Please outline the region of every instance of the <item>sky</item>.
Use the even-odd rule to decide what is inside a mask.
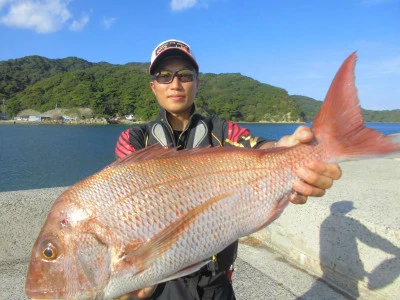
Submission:
[[[375,110],[400,109],[400,0],[346,0],[324,1],[270,0],[28,0],[0,0],[0,61],[38,55],[53,59],[73,56],[92,62],[107,62],[113,64],[125,64],[131,62],[149,62],[152,50],[162,41],[173,38],[185,41],[193,48],[201,73],[240,73],[261,82],[285,89],[291,95],[303,95],[319,100],[323,100],[333,78],[343,61],[353,52],[357,50],[356,83],[362,108]]]

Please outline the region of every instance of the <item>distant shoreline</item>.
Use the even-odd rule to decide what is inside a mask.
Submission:
[[[60,121],[32,121],[10,120],[0,120],[0,125],[52,125],[56,126],[56,125],[60,126],[67,125],[65,126],[83,125],[94,126],[103,125],[101,126],[108,125],[135,125],[147,123],[148,122],[142,122],[138,121],[134,122],[130,121],[121,121],[117,124],[111,124],[104,120],[90,120],[68,121],[64,122]]]
[[[81,125],[95,126],[102,125],[136,125],[145,124],[151,121],[134,121],[122,120],[115,124],[108,123],[107,121],[99,120],[89,120],[69,121],[65,122],[59,121],[32,121],[10,120],[0,120],[0,125],[52,125],[56,126],[56,125],[60,126],[64,125],[68,126]],[[303,124],[312,123],[312,121],[308,122],[269,122],[261,121],[257,122],[235,121],[235,123],[248,124],[280,124],[284,125],[291,124]],[[400,124],[400,122],[364,122],[367,123],[396,124]]]
[[[0,120],[0,125],[39,125],[97,125],[136,125],[145,124],[151,121],[137,121],[133,122],[133,121],[122,120],[115,124],[109,123],[106,121],[91,121],[89,120],[71,121],[64,122],[60,121],[31,121],[9,120]],[[247,124],[305,124],[308,122],[263,122],[265,121],[255,122],[235,121],[236,123]]]

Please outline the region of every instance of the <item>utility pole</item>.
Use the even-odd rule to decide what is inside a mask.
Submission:
[[[2,99],[3,107],[3,113],[5,116],[5,98]]]

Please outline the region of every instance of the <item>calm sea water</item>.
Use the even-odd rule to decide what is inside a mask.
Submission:
[[[69,186],[103,168],[114,160],[114,148],[120,133],[130,126],[116,125],[93,126],[19,125],[0,125],[0,191],[9,191],[64,186]],[[297,128],[298,124],[241,124],[246,128],[250,129],[255,136],[263,136],[269,139],[277,139],[283,135],[290,134]],[[368,123],[368,125],[386,134],[400,133],[400,124],[384,123]]]

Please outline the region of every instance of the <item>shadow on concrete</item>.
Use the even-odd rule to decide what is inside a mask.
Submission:
[[[323,274],[319,280],[326,283],[335,282],[337,287],[350,295],[349,298],[357,298],[361,295],[358,286],[359,281],[368,280],[368,289],[375,290],[386,286],[393,282],[400,274],[400,249],[395,246],[391,242],[372,232],[357,220],[345,215],[355,208],[352,201],[341,201],[331,205],[330,209],[331,213],[324,221],[321,225],[320,234],[320,261]],[[381,263],[370,273],[367,272],[361,259],[357,244],[357,240],[373,248],[380,249],[386,253],[394,255],[396,257],[385,260]],[[309,291],[300,297],[300,299],[315,299],[315,295],[320,295],[319,284],[313,284]]]

